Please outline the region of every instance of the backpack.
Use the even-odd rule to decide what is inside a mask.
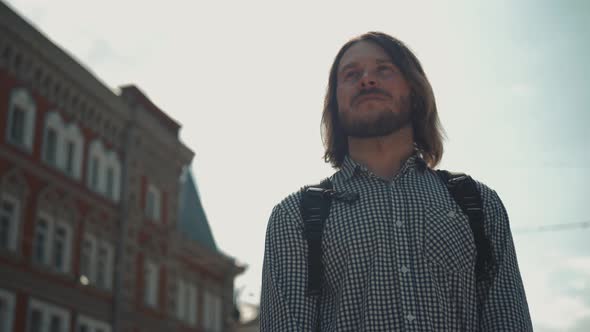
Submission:
[[[330,179],[325,179],[319,185],[304,187],[302,191],[301,202],[301,211],[304,224],[304,236],[308,245],[308,274],[307,295],[313,296],[321,294],[321,289],[323,269],[321,258],[322,254],[321,241],[325,223],[329,215],[331,204],[333,199],[349,202],[354,202],[358,197],[358,193],[343,193],[334,191]],[[468,217],[470,226],[473,233],[476,247],[476,264],[475,271],[477,280],[480,281],[488,278],[486,271],[486,265],[493,266],[493,259],[489,240],[485,237],[484,226],[483,203],[475,182],[470,176],[462,173],[454,173],[442,170],[436,170],[437,175],[442,179],[454,200]]]

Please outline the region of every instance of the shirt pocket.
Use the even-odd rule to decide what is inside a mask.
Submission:
[[[437,266],[445,271],[452,273],[464,272],[472,269],[475,259],[475,246],[474,239],[467,216],[461,212],[453,209],[447,209],[437,206],[429,206],[425,208],[423,222],[423,252],[425,257],[432,265]]]

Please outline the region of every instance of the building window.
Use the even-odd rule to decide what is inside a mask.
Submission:
[[[177,318],[191,326],[196,326],[197,319],[197,289],[196,285],[187,282],[179,278],[178,282],[176,304],[177,313]]]
[[[67,324],[67,322],[63,320],[61,316],[55,315],[51,315],[50,318],[49,331],[52,332],[56,332],[60,331],[61,332],[64,327],[65,329],[65,324]]]
[[[65,171],[67,175],[74,176],[75,174],[75,144],[72,140],[67,140],[65,145],[66,149]]]
[[[45,140],[45,161],[49,164],[55,166],[57,165],[57,152],[58,136],[57,131],[53,128],[47,128]]]
[[[96,277],[96,282],[97,286],[101,288],[105,288],[106,280],[107,257],[107,252],[105,248],[106,247],[101,247],[98,249],[98,253],[96,263],[96,272],[97,270]]]
[[[146,205],[145,210],[146,216],[150,219],[154,221],[160,221],[160,207],[161,209],[160,193],[158,189],[154,186],[150,185],[146,193]]]
[[[24,89],[20,88],[12,91],[8,107],[7,136],[8,141],[18,146],[23,147],[30,151],[32,150],[33,137],[34,133],[35,103],[29,92]]]
[[[84,143],[84,139],[80,130],[75,123],[65,124],[61,116],[58,112],[48,112],[45,118],[45,127],[43,145],[42,159],[48,164],[54,166],[69,176],[79,180],[81,176],[81,163],[82,151]]]
[[[31,298],[29,306],[29,310],[27,320],[27,332],[70,332],[70,313],[65,309],[40,301]]]
[[[57,224],[55,228],[53,239],[53,259],[52,263],[53,267],[59,271],[65,271],[65,263],[67,242],[68,238],[67,237],[67,229],[62,225]]]
[[[83,315],[79,315],[77,319],[76,328],[76,332],[111,332],[111,326],[106,322],[101,321],[89,318]]]
[[[45,215],[41,215],[37,221],[35,232],[34,251],[34,259],[36,263],[48,266],[57,271],[63,273],[68,273],[70,269],[71,245],[71,241],[72,233],[69,225],[65,223],[57,222]]]
[[[0,289],[0,332],[8,332],[12,331],[15,311],[15,297],[13,293]]]
[[[24,143],[25,133],[26,128],[25,127],[26,111],[20,107],[15,105],[13,111],[12,115],[12,119],[10,129],[10,140],[14,143],[21,145],[25,144]]]
[[[34,256],[36,263],[43,264],[47,261],[47,255],[48,243],[49,223],[44,217],[40,217],[37,222],[35,230],[34,252]]]
[[[115,199],[114,190],[114,170],[111,166],[107,168],[106,177],[106,196],[112,199]]]
[[[113,245],[105,241],[97,241],[92,235],[86,235],[83,241],[80,266],[81,276],[81,282],[84,284],[92,284],[102,289],[108,290],[112,289],[114,262],[114,250]]]
[[[29,320],[29,332],[41,332],[42,330],[42,324],[43,316],[42,312],[38,309],[33,308],[30,313]]]
[[[98,248],[96,263],[96,285],[100,288],[110,290],[112,287],[112,279],[114,262],[113,247],[107,243],[101,242]]]
[[[96,192],[105,196],[113,201],[118,202],[120,193],[120,178],[121,168],[117,153],[113,151],[107,151],[100,140],[95,140],[90,144],[89,151],[89,156],[87,182],[89,187]]]
[[[96,241],[94,237],[86,235],[82,243],[81,257],[80,268],[81,281],[84,285],[94,281],[95,270],[94,267],[94,260],[96,248]]]
[[[4,194],[0,200],[0,248],[16,251],[17,245],[17,240],[19,228],[19,202],[14,198]]]
[[[91,159],[90,170],[90,185],[92,189],[97,191],[100,189],[98,188],[99,182],[99,170],[100,166],[99,162],[99,158],[95,156],[94,155]]]
[[[78,126],[74,123],[64,125],[63,133],[63,137],[60,144],[60,149],[61,155],[59,159],[59,165],[65,174],[78,180],[81,178],[81,172],[82,158],[84,143],[84,138]]]
[[[153,308],[157,308],[158,304],[158,294],[159,274],[159,270],[157,264],[146,259],[144,275],[144,283],[145,281],[144,290],[144,303],[148,306]]]
[[[221,332],[222,328],[222,303],[220,297],[209,292],[205,291],[204,295],[203,318],[204,322],[203,326],[206,331],[217,332]]]

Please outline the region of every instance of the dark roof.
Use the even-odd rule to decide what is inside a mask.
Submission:
[[[189,239],[197,242],[201,245],[216,252],[219,252],[211,231],[205,212],[202,205],[197,187],[191,172],[188,168],[181,178],[180,189],[181,187],[180,197],[178,230],[182,233]]]

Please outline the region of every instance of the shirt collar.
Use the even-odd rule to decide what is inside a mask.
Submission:
[[[340,171],[346,181],[358,174],[372,174],[367,168],[367,167],[359,163],[354,160],[347,154],[340,168]],[[421,157],[418,151],[414,151],[414,152],[407,160],[403,162],[402,166],[397,174],[394,178],[397,178],[411,170],[417,169],[422,171],[426,169],[427,165],[425,161]]]

